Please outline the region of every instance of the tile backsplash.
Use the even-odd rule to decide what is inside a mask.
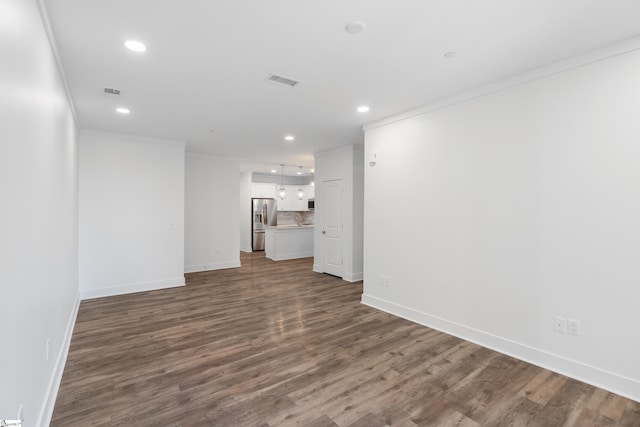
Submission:
[[[314,224],[314,211],[278,211],[277,216],[277,225],[309,225]]]

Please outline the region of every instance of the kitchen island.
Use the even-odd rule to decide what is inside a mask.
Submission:
[[[312,257],[314,254],[314,225],[279,225],[277,226],[271,226],[266,228],[265,245],[265,256],[275,261],[300,258]]]

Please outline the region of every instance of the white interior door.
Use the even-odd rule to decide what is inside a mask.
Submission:
[[[322,232],[324,255],[324,265],[323,272],[342,277],[343,273],[343,269],[342,252],[341,248],[343,224],[342,225],[343,211],[343,179],[323,181],[323,185],[324,201],[323,206],[324,226]]]

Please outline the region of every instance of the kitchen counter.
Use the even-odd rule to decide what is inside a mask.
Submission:
[[[265,244],[265,256],[276,261],[290,259],[312,257],[314,254],[314,225],[299,225],[293,224],[291,225],[285,225],[271,226],[266,228]]]

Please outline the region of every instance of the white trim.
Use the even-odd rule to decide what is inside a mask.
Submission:
[[[312,271],[316,272],[317,273],[324,273],[320,267],[319,265],[314,262],[312,269]]]
[[[203,264],[199,264],[190,266],[185,266],[185,273],[191,273],[207,271],[215,270],[241,267],[241,264],[239,260],[232,261],[216,262],[211,262]]]
[[[367,295],[363,293],[361,303],[411,321],[446,333],[541,367],[609,391],[636,401],[640,402],[640,382],[630,378],[573,360],[565,357],[497,336],[426,313],[415,310],[383,299]]]
[[[112,139],[118,139],[122,140],[156,144],[168,145],[182,147],[182,148],[186,147],[186,142],[184,141],[160,138],[149,137],[145,137],[133,135],[110,132],[96,131],[95,130],[81,129],[80,131],[80,135],[92,136],[97,137],[104,137]]]
[[[50,379],[40,411],[36,425],[44,427],[49,426],[53,413],[58,393],[68,354],[72,336],[80,304],[80,295],[78,294],[72,308],[66,329],[60,349],[58,353],[54,367],[53,374]]]
[[[47,8],[44,0],[37,0],[36,2],[39,10],[41,19],[45,33],[48,39],[50,48],[52,52],[55,61],[58,68],[59,74],[63,84],[68,103],[74,119],[74,123],[76,127],[76,130],[79,130],[78,120],[75,107],[68,82],[60,56],[53,30],[51,24]]]
[[[245,247],[240,247],[240,251],[242,252],[246,252],[250,253],[253,252],[252,248],[249,246]]]
[[[213,159],[223,160],[236,161],[240,161],[239,157],[218,156],[207,153],[203,153],[199,152],[191,151],[187,148],[185,150],[185,155],[190,156],[197,157],[201,157]],[[243,171],[238,170],[241,174]]]
[[[277,256],[272,257],[266,256],[266,258],[268,258],[274,261],[278,261],[294,259],[309,258],[313,257],[314,255],[313,251],[309,251],[311,252],[302,252],[278,253]]]
[[[336,153],[344,152],[353,151],[353,147],[356,145],[360,145],[364,146],[364,142],[359,142],[355,143],[351,143],[347,145],[343,145],[334,147],[317,152],[313,153],[315,157],[324,157],[332,155]],[[317,172],[315,175],[317,179]]]
[[[411,109],[364,125],[362,129],[366,132],[373,129],[437,110],[461,103],[512,87],[560,73],[640,49],[640,37],[635,37],[624,41],[611,45],[580,55],[576,56],[542,67],[463,93],[442,99],[417,108]]]
[[[342,279],[349,282],[355,282],[363,280],[363,272],[358,272],[356,273],[344,273]]]
[[[157,290],[183,286],[185,286],[185,277],[178,277],[180,278],[167,279],[155,281],[141,282],[128,284],[118,285],[112,287],[86,290],[80,290],[80,298],[83,300],[120,295],[139,292]]]

